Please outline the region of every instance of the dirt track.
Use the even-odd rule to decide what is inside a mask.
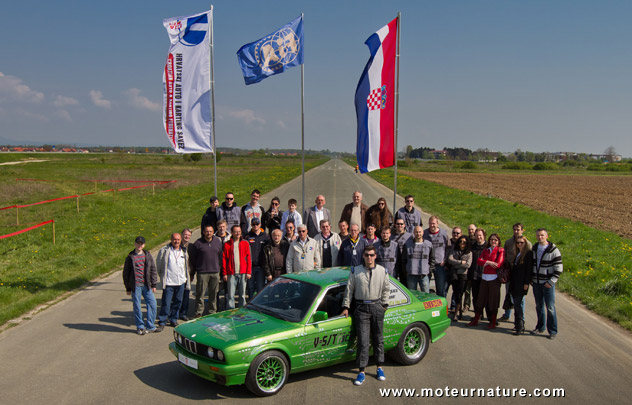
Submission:
[[[406,175],[485,195],[489,195],[509,201],[516,202],[547,213],[580,221],[591,227],[610,230],[626,238],[632,238],[632,176],[591,176],[569,175],[533,175],[509,174],[455,173],[417,172],[401,171]]]

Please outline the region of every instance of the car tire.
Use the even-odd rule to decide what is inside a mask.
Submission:
[[[260,396],[269,396],[278,393],[282,388],[287,380],[289,373],[289,369],[288,362],[284,354],[275,350],[262,353],[255,358],[248,371],[246,378],[246,387],[254,394]]]
[[[390,357],[397,362],[406,365],[411,365],[416,364],[424,358],[427,352],[430,342],[430,333],[428,328],[424,323],[418,322],[406,327],[400,338],[396,347],[389,352]]]

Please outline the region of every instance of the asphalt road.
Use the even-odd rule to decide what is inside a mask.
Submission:
[[[632,396],[632,334],[593,314],[558,292],[557,301],[559,336],[552,341],[543,336],[514,336],[510,334],[511,323],[503,323],[494,331],[484,330],[485,322],[477,328],[465,328],[464,321],[452,326],[445,337],[432,345],[425,359],[419,365],[404,367],[388,361],[385,367],[387,380],[379,383],[374,377],[374,367],[369,367],[367,381],[360,388],[351,384],[356,373],[353,362],[290,376],[288,383],[279,394],[271,398],[257,399],[257,403],[376,403],[381,400],[379,388],[486,389],[525,388],[528,396],[535,389],[564,388],[565,399],[506,398],[499,401],[514,403],[562,402],[567,403],[630,403]],[[8,404],[35,403],[73,404],[82,403],[179,403],[220,399],[237,403],[254,397],[243,387],[223,387],[194,376],[178,364],[167,348],[172,336],[170,327],[160,334],[137,336],[133,325],[131,300],[125,294],[120,270],[0,334],[0,402]],[[351,193],[357,189],[364,193],[364,201],[370,206],[381,196],[392,202],[392,192],[363,175],[355,174],[351,168],[340,161],[333,160],[306,174],[307,202],[313,202],[317,194],[323,193],[336,220],[344,204],[351,201]],[[440,398],[399,398],[396,402],[415,403],[490,403],[492,398],[448,398],[444,395]],[[273,194],[284,200],[301,195],[301,182],[299,178],[261,198],[266,207]],[[534,300],[530,293],[526,303],[526,326],[531,329],[535,326]],[[404,202],[399,197],[398,207]]]

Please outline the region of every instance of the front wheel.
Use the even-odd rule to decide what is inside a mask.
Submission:
[[[424,323],[419,322],[409,325],[403,332],[396,347],[388,354],[396,361],[405,365],[412,365],[417,363],[422,360],[427,353],[430,341],[430,333],[427,326]]]
[[[286,382],[289,371],[288,363],[285,357],[281,352],[275,350],[262,353],[255,358],[250,367],[246,377],[246,387],[254,394],[260,396],[268,396],[273,395],[280,391]]]

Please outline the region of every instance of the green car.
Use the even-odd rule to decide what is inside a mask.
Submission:
[[[174,330],[174,341],[169,346],[170,350],[187,370],[199,376],[223,385],[245,384],[255,395],[266,396],[278,393],[286,382],[289,374],[354,360],[356,356],[356,339],[351,317],[341,316],[343,299],[349,274],[349,268],[332,268],[284,275],[270,282],[246,307],[206,316],[177,326]],[[384,348],[394,360],[406,365],[416,364],[425,356],[430,343],[442,338],[450,324],[445,298],[408,289],[391,277],[391,292],[384,322]]]

